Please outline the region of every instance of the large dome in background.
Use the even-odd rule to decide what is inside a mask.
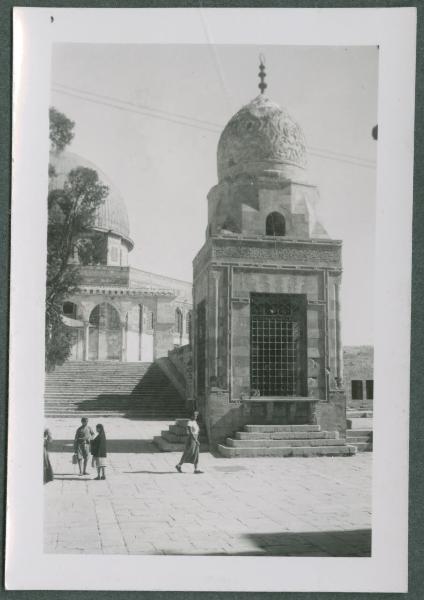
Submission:
[[[123,238],[129,245],[131,250],[134,244],[130,237],[129,222],[127,210],[123,199],[116,187],[110,180],[97,166],[86,159],[74,153],[64,151],[60,153],[50,152],[50,164],[55,168],[55,176],[51,178],[50,187],[63,188],[67,174],[72,170],[78,167],[83,167],[95,170],[97,172],[100,182],[107,186],[109,191],[104,201],[98,208],[96,212],[93,227],[95,230],[107,232],[111,232]]]
[[[306,167],[306,151],[304,135],[300,127],[285,110],[272,101],[265,94],[260,94],[248,104],[241,108],[230,120],[222,132],[218,145],[218,176],[219,180],[242,173],[257,173],[267,169],[278,169],[286,165],[303,169]]]

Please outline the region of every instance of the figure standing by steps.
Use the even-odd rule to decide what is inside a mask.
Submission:
[[[49,446],[52,440],[52,436],[49,429],[46,428],[44,431],[44,440],[43,444],[44,460],[44,483],[49,483],[47,482],[53,481],[54,477],[53,471],[50,460],[49,455]]]
[[[187,423],[187,437],[183,454],[179,462],[176,466],[178,472],[182,473],[182,465],[185,463],[190,463],[194,465],[194,473],[202,473],[202,471],[198,469],[199,455],[200,443],[198,439],[199,435],[199,426],[197,421],[199,415],[198,411],[194,411],[191,418]]]
[[[77,458],[79,469],[79,475],[87,475],[87,466],[90,450],[90,441],[94,436],[94,432],[88,424],[88,418],[84,417],[81,420],[81,426],[76,431],[74,442],[74,453]]]
[[[106,479],[105,471],[106,465],[106,458],[107,454],[106,449],[106,437],[103,425],[98,423],[96,426],[97,436],[92,440],[90,445],[94,463],[97,468],[98,475],[95,479],[99,480],[102,479]]]

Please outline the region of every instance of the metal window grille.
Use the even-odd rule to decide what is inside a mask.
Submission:
[[[299,391],[301,366],[300,342],[301,338],[301,326],[299,312],[288,299],[274,299],[270,298],[252,298],[251,311],[251,388],[256,391],[262,396],[286,396],[297,395]]]

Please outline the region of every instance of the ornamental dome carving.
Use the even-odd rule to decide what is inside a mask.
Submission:
[[[107,186],[109,191],[104,201],[98,208],[95,215],[93,227],[96,231],[109,232],[121,237],[128,244],[130,251],[134,245],[130,237],[128,213],[123,199],[120,193],[105,173],[100,170],[97,166],[88,160],[76,154],[64,151],[59,153],[50,152],[50,165],[54,167],[55,175],[50,178],[49,185],[50,189],[63,187],[67,176],[70,171],[79,167],[83,167],[95,170],[97,172],[100,182]]]
[[[240,109],[230,120],[222,132],[218,145],[218,176],[219,180],[242,173],[255,174],[268,170],[284,170],[285,166],[304,169],[306,165],[306,148],[304,136],[300,127],[285,110],[262,93],[248,104]]]

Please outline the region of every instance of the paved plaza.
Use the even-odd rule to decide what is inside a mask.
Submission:
[[[45,551],[49,553],[106,554],[158,554],[316,556],[369,556],[371,549],[371,479],[372,453],[361,453],[354,457],[276,458],[223,459],[208,452],[201,452],[200,464],[204,474],[193,475],[191,465],[185,465],[183,475],[174,470],[180,454],[159,452],[150,440],[170,425],[169,421],[140,421],[106,417],[100,421],[104,424],[108,441],[108,465],[106,481],[94,481],[95,469],[90,466],[90,476],[78,476],[78,467],[71,464],[73,435],[80,421],[72,419],[51,419],[46,422],[54,438],[50,456],[56,479],[45,486]],[[93,429],[97,421],[90,420]]]

